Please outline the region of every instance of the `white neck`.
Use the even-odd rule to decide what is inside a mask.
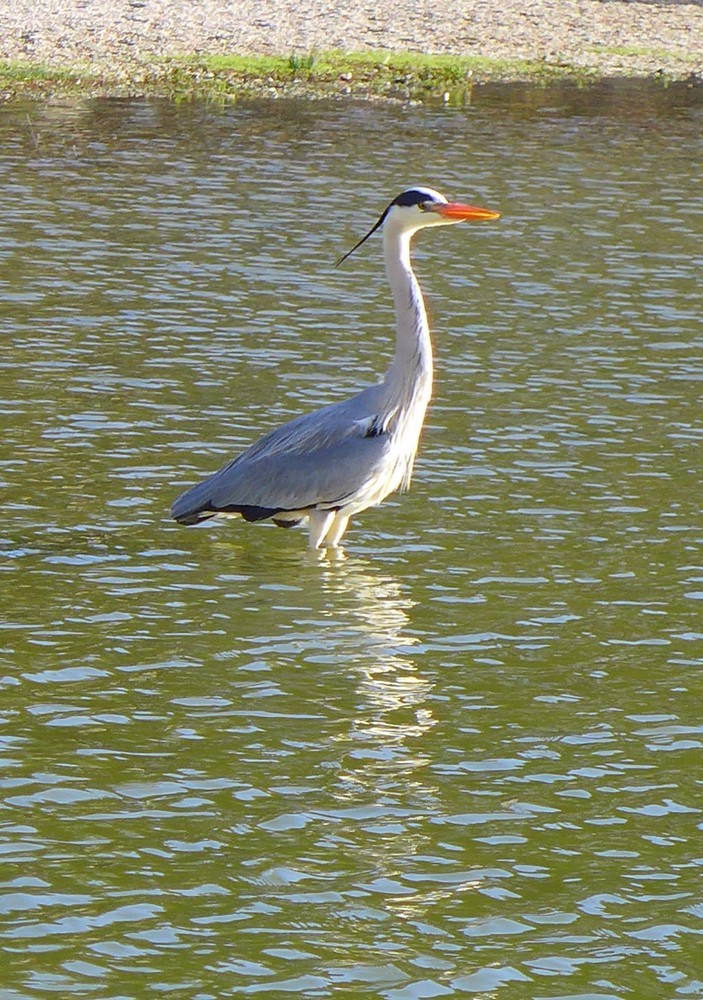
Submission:
[[[396,342],[394,359],[385,379],[412,395],[419,391],[426,405],[431,391],[433,368],[432,346],[422,293],[412,268],[410,258],[410,245],[411,233],[386,225],[383,232],[386,270],[394,301],[396,320]]]

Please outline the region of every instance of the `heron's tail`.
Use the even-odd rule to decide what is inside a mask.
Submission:
[[[214,517],[218,514],[239,514],[247,521],[258,521],[268,519],[282,512],[285,508],[267,507],[255,504],[239,503],[235,502],[219,504],[213,503],[208,485],[208,479],[183,492],[173,503],[170,510],[170,514],[175,520],[184,525],[194,525]],[[299,519],[295,519],[291,525],[297,523]],[[284,517],[283,522],[291,520]]]
[[[216,513],[208,501],[208,497],[204,494],[203,483],[199,483],[179,495],[172,504],[170,510],[171,517],[183,525],[193,525],[213,517]]]
[[[192,514],[188,514],[181,516],[176,516],[171,511],[171,516],[181,524],[186,526],[190,526],[201,523],[215,516],[215,512],[196,512]]]

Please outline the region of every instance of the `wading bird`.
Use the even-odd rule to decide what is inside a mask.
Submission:
[[[380,502],[393,491],[409,485],[426,409],[431,396],[433,371],[432,346],[422,294],[410,262],[410,240],[422,228],[498,218],[499,213],[482,208],[449,202],[438,192],[421,186],[402,191],[389,205],[372,228],[338,263],[346,259],[378,229],[382,229],[386,270],[394,302],[396,322],[395,356],[383,380],[350,398],[293,419],[266,434],[220,470],[181,494],[172,505],[171,516],[184,525],[191,525],[218,515],[241,515],[247,522],[270,520],[282,527],[293,527],[307,518],[310,548],[338,545],[351,517]]]

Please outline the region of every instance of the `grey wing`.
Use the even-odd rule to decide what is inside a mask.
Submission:
[[[390,456],[390,437],[372,406],[379,402],[374,386],[351,399],[294,419],[266,435],[230,463],[177,498],[171,509],[171,515],[182,523],[195,523],[219,512],[240,513],[248,520],[260,520],[282,512],[303,510],[318,506],[331,508],[342,505],[383,474]]]

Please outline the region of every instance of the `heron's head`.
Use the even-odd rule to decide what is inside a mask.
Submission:
[[[368,239],[375,232],[382,227],[390,227],[398,234],[410,235],[423,228],[452,224],[464,221],[485,221],[499,218],[499,212],[465,204],[450,202],[440,193],[430,188],[417,186],[407,189],[400,194],[389,204],[371,230],[348,252],[338,261],[339,265]]]

